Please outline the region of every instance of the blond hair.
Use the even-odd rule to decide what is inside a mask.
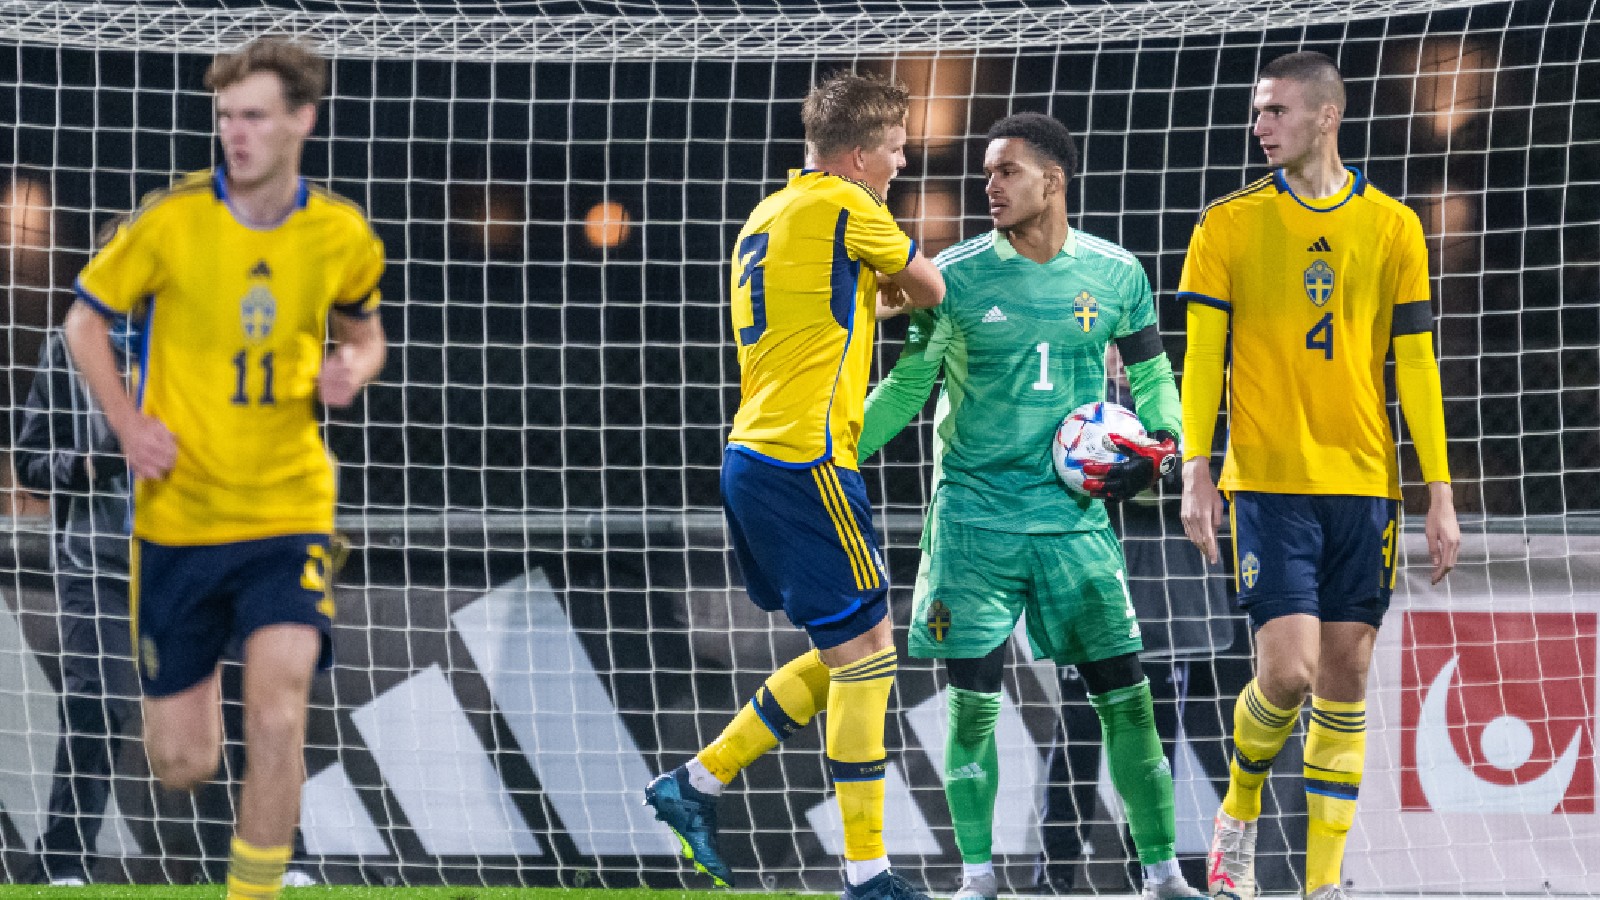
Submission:
[[[875,149],[882,145],[887,129],[896,126],[903,126],[909,109],[909,90],[899,82],[882,76],[840,72],[830,76],[811,90],[802,104],[802,120],[809,151],[815,156],[824,158],[854,148]]]
[[[207,88],[216,91],[237,83],[258,72],[271,72],[279,76],[286,105],[291,109],[319,103],[323,98],[329,78],[327,61],[315,51],[300,42],[289,38],[273,36],[258,38],[236,52],[219,54],[212,62],[205,75],[204,83]]]

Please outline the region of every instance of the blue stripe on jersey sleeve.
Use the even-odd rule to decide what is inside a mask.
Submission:
[[[852,323],[856,294],[859,282],[860,262],[851,259],[846,244],[846,236],[850,214],[848,209],[841,209],[837,220],[833,244],[833,255],[831,276],[830,309],[834,319],[842,328],[849,329]]]
[[[918,251],[918,245],[916,239],[911,239],[910,248],[905,265],[908,267],[915,258]]]
[[[1197,303],[1215,308],[1231,314],[1232,304],[1228,301],[1193,292],[1179,292],[1177,296],[1179,300],[1185,303]]]
[[[83,286],[81,280],[75,281],[74,288],[76,296],[103,317],[109,320],[124,318],[124,314],[113,309],[96,297]]]

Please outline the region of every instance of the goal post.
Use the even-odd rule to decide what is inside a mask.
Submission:
[[[799,100],[820,75],[847,66],[894,74],[911,87],[909,162],[888,195],[897,218],[931,252],[989,228],[980,175],[984,132],[1001,115],[1036,109],[1066,122],[1083,154],[1068,200],[1074,226],[1129,249],[1150,274],[1168,355],[1182,363],[1184,315],[1174,296],[1190,232],[1203,205],[1266,173],[1249,129],[1255,72],[1279,53],[1318,48],[1339,60],[1351,95],[1340,150],[1372,183],[1418,212],[1428,237],[1452,474],[1465,532],[1462,564],[1443,586],[1431,587],[1419,529],[1425,500],[1411,448],[1401,448],[1408,516],[1399,586],[1374,658],[1366,777],[1345,873],[1354,893],[1588,892],[1596,872],[1596,626],[1600,570],[1600,5],[1596,0],[1013,3],[987,2],[642,3],[306,0],[280,7],[0,0],[0,277],[8,292],[0,402],[19,419],[48,329],[61,322],[96,228],[175,176],[218,160],[202,73],[211,55],[266,32],[301,35],[333,59],[331,89],[303,163],[308,176],[363,205],[388,250],[382,316],[392,344],[388,367],[355,407],[328,415],[327,438],[340,463],[339,526],[354,548],[339,581],[334,671],[314,688],[300,861],[325,881],[358,883],[705,886],[640,802],[645,781],[706,744],[774,667],[806,648],[804,635],[748,603],[723,530],[717,474],[739,380],[724,310],[728,249],[749,210],[803,160]],[[1177,783],[1179,858],[1196,881],[1228,765],[1233,697],[1250,676],[1250,638],[1224,569],[1207,571],[1185,540],[1171,492],[1125,505],[1118,517]],[[1003,769],[995,845],[1002,889],[1025,891],[1042,853],[1065,884],[1093,893],[1128,894],[1129,851],[1079,682],[1029,658],[1020,641],[1008,670],[999,734]],[[19,881],[50,818],[65,619],[57,613],[50,508],[9,476],[0,576],[0,874]],[[839,888],[841,833],[815,727],[747,771],[722,802],[723,849],[746,886],[822,891]],[[97,834],[96,880],[183,881],[220,877],[233,812],[226,787],[208,788],[191,807],[154,789],[136,739],[111,746],[110,795]],[[960,869],[941,786],[944,674],[924,661],[903,658],[890,713],[887,843],[896,866],[936,893],[953,891]],[[931,474],[932,434],[926,414],[864,468],[891,574],[891,609],[904,636]],[[1298,892],[1304,865],[1299,738],[1284,748],[1267,791],[1258,872],[1267,893]],[[876,374],[893,364],[905,325],[886,326]]]

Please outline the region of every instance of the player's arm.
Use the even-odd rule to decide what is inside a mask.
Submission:
[[[1210,458],[1225,382],[1225,356],[1231,316],[1231,282],[1224,256],[1217,250],[1208,227],[1221,227],[1220,221],[1207,225],[1209,214],[1203,215],[1192,236],[1179,286],[1178,298],[1186,304],[1187,345],[1181,394],[1182,428],[1185,439],[1181,512],[1187,536],[1213,565],[1220,561],[1217,536],[1222,516],[1222,500],[1211,475]]]
[[[886,300],[891,315],[907,309],[926,309],[938,305],[945,295],[945,283],[937,267],[913,245],[910,261],[903,269],[891,275],[883,275],[893,290],[880,296],[879,317],[884,318]],[[895,294],[902,302],[894,303]]]
[[[871,392],[866,401],[862,432],[858,447],[858,458],[864,462],[903,429],[925,405],[931,393],[942,364],[943,349],[947,342],[940,333],[940,323],[936,312],[919,310],[912,313],[906,341],[899,358],[892,370]]]
[[[1100,487],[1090,493],[1111,500],[1127,500],[1152,487],[1161,477],[1173,471],[1178,463],[1180,425],[1179,402],[1170,364],[1159,334],[1151,289],[1143,268],[1135,264],[1128,269],[1122,289],[1129,302],[1116,330],[1116,346],[1125,371],[1137,413],[1149,436],[1150,440],[1132,440],[1113,433],[1107,436],[1126,459],[1110,465],[1091,463],[1084,465],[1084,472],[1093,476]]]
[[[77,369],[117,438],[129,470],[138,478],[163,478],[177,462],[177,440],[164,423],[140,410],[128,393],[125,378],[118,365],[109,338],[111,319],[132,314],[137,306],[166,289],[166,267],[160,254],[166,243],[157,200],[148,201],[137,217],[114,219],[103,228],[98,239],[102,245],[78,276],[76,287],[78,301],[70,308],[63,331]]]
[[[1424,480],[1429,486],[1429,508],[1425,524],[1425,537],[1433,567],[1431,582],[1437,585],[1455,565],[1460,545],[1460,532],[1454,508],[1447,456],[1447,437],[1444,423],[1441,380],[1432,342],[1433,323],[1428,300],[1426,249],[1419,222],[1409,221],[1396,255],[1398,296],[1416,298],[1395,303],[1390,334],[1396,366],[1395,375],[1401,410],[1416,450]]]
[[[932,261],[923,255],[915,242],[898,225],[886,207],[867,191],[861,195],[851,195],[845,202],[849,215],[844,229],[843,241],[851,257],[865,263],[879,274],[880,283],[886,283],[890,289],[879,294],[878,316],[901,308],[924,309],[935,306],[943,299],[945,288],[942,274]]]
[[[387,341],[380,317],[374,312],[345,313],[336,308],[330,316],[330,329],[335,345],[323,365],[318,377],[319,398],[327,405],[341,408],[349,405],[364,386],[374,378],[383,367],[387,352]]]
[[[1211,473],[1211,449],[1225,381],[1225,355],[1230,315],[1223,309],[1191,298],[1187,310],[1187,341],[1181,403],[1185,441],[1183,472],[1182,516],[1188,537],[1214,565],[1220,561],[1216,530],[1221,526],[1222,502]]]
[[[81,296],[69,311],[64,327],[67,343],[79,372],[94,399],[104,413],[123,450],[129,469],[139,478],[162,478],[171,470],[177,459],[177,440],[162,422],[140,411],[128,393],[109,340],[109,322],[105,314]]]
[[[1116,341],[1128,379],[1136,413],[1152,436],[1164,431],[1176,442],[1181,442],[1182,428],[1182,413],[1179,394],[1172,368],[1156,326],[1152,325]]]
[[[352,403],[359,391],[379,373],[386,359],[387,343],[378,309],[381,297],[378,284],[385,267],[384,249],[382,243],[363,219],[360,233],[348,247],[345,275],[329,315],[329,331],[335,346],[324,361],[318,376],[318,395],[327,406],[342,408]]]

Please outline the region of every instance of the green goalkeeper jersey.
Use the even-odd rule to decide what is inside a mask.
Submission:
[[[1019,254],[997,230],[945,249],[935,260],[948,288],[941,306],[913,313],[905,346],[897,364],[868,397],[859,453],[864,460],[900,431],[923,407],[942,367],[945,381],[935,415],[935,496],[930,515],[998,531],[1017,533],[1052,533],[1096,530],[1110,525],[1103,503],[1068,491],[1055,475],[1051,460],[1052,437],[1063,418],[1078,405],[1105,398],[1107,346],[1115,341],[1145,349],[1128,365],[1137,411],[1146,429],[1179,433],[1181,417],[1173,375],[1155,330],[1156,316],[1148,278],[1137,259],[1117,245],[1070,229],[1063,249],[1043,265]]]

